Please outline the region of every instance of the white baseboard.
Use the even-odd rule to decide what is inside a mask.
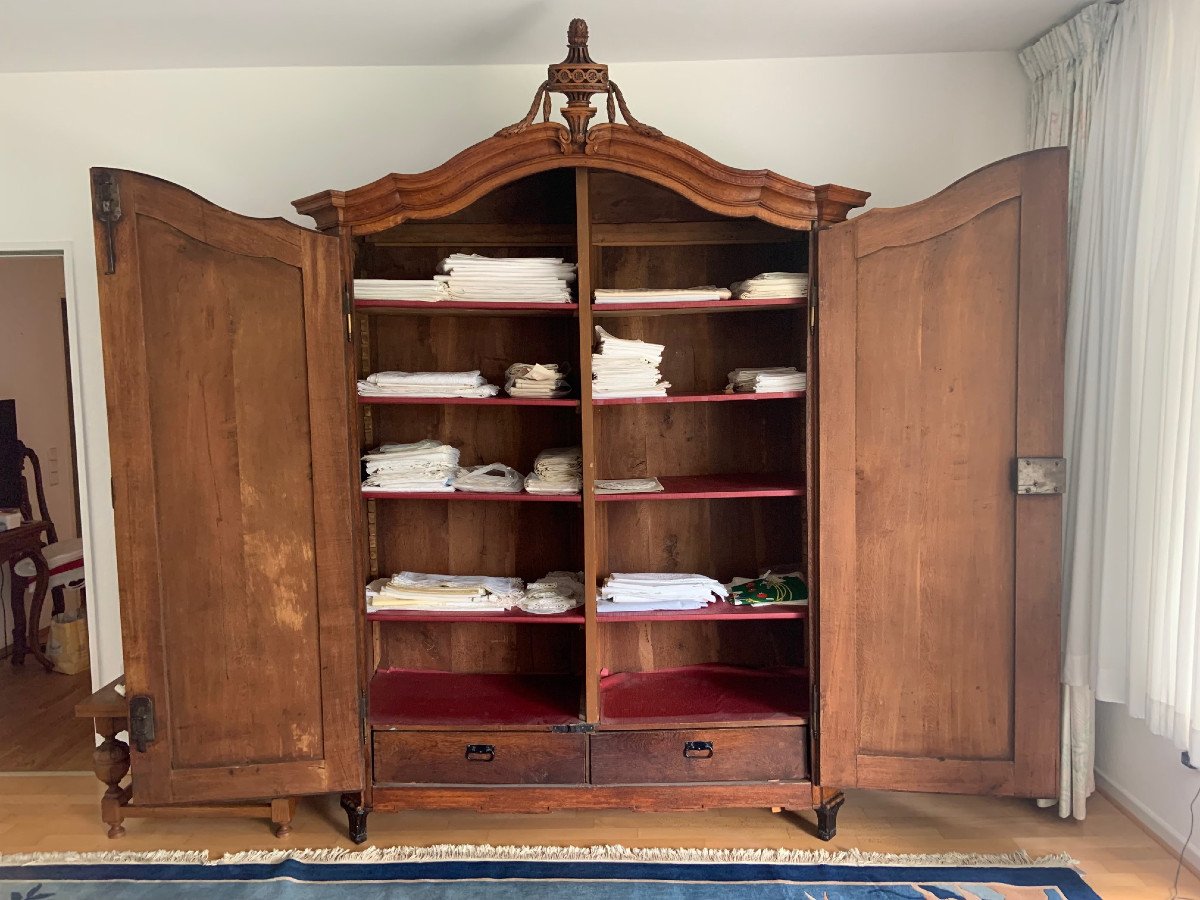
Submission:
[[[1180,833],[1133,795],[1119,785],[1098,769],[1094,773],[1097,790],[1124,808],[1126,812],[1138,819],[1143,827],[1157,837],[1177,855],[1184,844],[1186,833]],[[1200,815],[1198,815],[1196,831],[1184,857],[1185,864],[1193,871],[1200,871]]]

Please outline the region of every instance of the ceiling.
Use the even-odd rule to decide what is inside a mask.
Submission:
[[[1086,0],[166,0],[164,0],[30,0],[0,3],[0,72],[287,66],[425,65],[548,63],[561,58],[569,18],[583,15],[591,25],[593,57],[602,62],[738,59],[1018,49],[1084,5]]]

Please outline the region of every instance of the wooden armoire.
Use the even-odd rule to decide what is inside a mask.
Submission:
[[[844,787],[1043,797],[1056,794],[1066,150],[1037,151],[994,163],[915,205],[846,217],[868,193],[728,167],[632,118],[618,87],[588,54],[586,25],[575,20],[565,62],[551,66],[527,117],[422,175],[389,175],[355,190],[322,192],[294,203],[318,228],[236,216],[179,187],[132,171],[92,170],[127,692],[131,708],[132,803],[184,805],[341,792],[355,841],[365,840],[367,812],[435,807],[527,812],[571,808],[691,809],[734,806],[816,810],[820,837],[832,837]],[[789,563],[808,572],[810,605],[598,615],[595,598],[565,614],[365,612],[364,584],[400,570],[538,578],[551,570],[581,571],[587,586],[614,572],[699,572],[725,581]],[[540,449],[580,444],[584,463],[581,496],[363,493],[360,454],[382,442],[436,438],[461,448],[463,465],[500,461],[527,473]],[[453,252],[563,258],[578,264],[576,303],[355,301],[353,278],[426,278]],[[358,398],[354,381],[370,371],[480,371],[495,384],[513,362],[564,362],[578,377],[569,399]],[[617,336],[663,343],[667,398],[593,398],[590,362],[596,324]],[[594,289],[727,284],[772,270],[811,273],[808,298],[593,305]],[[726,373],[737,366],[793,366],[809,373],[806,392],[725,394]],[[596,478],[660,477],[662,494],[596,494]],[[551,94],[566,94],[565,125],[551,120]],[[594,95],[607,99],[607,122],[595,123]]]

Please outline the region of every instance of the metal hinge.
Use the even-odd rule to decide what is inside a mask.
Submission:
[[[359,696],[359,719],[365,721],[368,714],[368,699],[365,692],[361,692]]]
[[[147,745],[155,740],[155,727],[154,704],[152,698],[146,695],[136,695],[130,698],[128,708],[128,718],[130,741],[138,752],[146,753]]]
[[[1015,492],[1022,495],[1041,494],[1064,494],[1066,487],[1066,460],[1061,458],[1026,457],[1016,459],[1015,472]]]
[[[115,225],[121,218],[122,214],[119,187],[115,172],[103,169],[97,169],[92,171],[93,189],[93,209],[95,218],[105,226],[106,248],[106,274],[110,275],[115,273],[116,264]]]
[[[585,733],[589,734],[595,732],[595,725],[591,723],[579,723],[581,724],[561,725],[552,726],[552,731],[556,733]]]
[[[347,342],[352,341],[352,329],[353,317],[350,290],[348,286],[343,288],[343,306],[345,325],[345,334]]]

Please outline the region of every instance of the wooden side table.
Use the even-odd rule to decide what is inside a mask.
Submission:
[[[115,839],[125,834],[124,819],[138,817],[220,816],[270,818],[276,836],[282,838],[292,831],[291,823],[297,804],[297,797],[286,797],[246,803],[169,805],[161,804],[142,804],[133,802],[133,784],[121,786],[131,767],[129,745],[117,736],[128,729],[128,705],[125,697],[115,689],[124,679],[118,678],[79,703],[75,709],[75,717],[92,718],[102,741],[92,752],[95,776],[108,787],[101,801],[101,818],[108,826],[108,837]]]
[[[0,531],[0,564],[9,563],[12,567],[25,558],[31,559],[35,569],[34,593],[27,621],[24,600],[26,582],[13,574],[11,605],[13,616],[13,643],[11,661],[13,665],[22,665],[26,652],[30,653],[49,671],[55,667],[41,649],[39,637],[41,615],[49,584],[49,568],[43,554],[43,534],[51,527],[48,522],[39,520],[24,523],[16,528]]]

